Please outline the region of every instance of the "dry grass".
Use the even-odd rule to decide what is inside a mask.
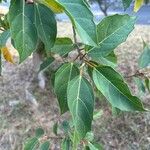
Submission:
[[[3,69],[3,76],[0,80],[0,150],[21,150],[23,142],[26,138],[31,136],[35,128],[41,126],[45,129],[47,134],[52,135],[52,130],[51,128],[55,119],[59,114],[56,100],[52,93],[51,88],[48,84],[47,86],[47,90],[43,91],[37,87],[37,81],[31,81],[35,84],[29,89],[31,89],[39,104],[39,108],[35,108],[30,102],[25,101],[25,88],[34,76],[33,72],[32,74],[33,67],[31,58],[30,58],[21,65],[12,65],[8,63],[4,62]],[[137,113],[125,113],[117,117],[112,116],[108,105],[103,101],[99,101],[101,102],[97,102],[97,108],[105,110],[102,117],[96,121],[96,125],[94,125],[94,131],[96,134],[95,140],[99,142],[103,143],[106,150],[150,150],[150,113],[144,113],[143,114]],[[138,69],[137,64],[137,60],[142,50],[142,37],[145,41],[150,42],[150,26],[136,26],[135,30],[130,36],[127,41],[117,48],[116,53],[118,56],[119,65],[118,68],[124,75],[129,75],[134,73]],[[70,23],[58,23],[59,29],[59,35],[64,36],[72,36],[72,31]],[[143,102],[149,106],[150,106],[150,95],[138,95],[143,98]],[[132,88],[133,93],[138,94],[136,87],[132,81],[129,81]],[[17,102],[17,105],[12,106],[12,102]],[[15,52],[15,58],[17,61],[17,56]]]

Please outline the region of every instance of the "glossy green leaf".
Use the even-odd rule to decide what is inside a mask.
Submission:
[[[57,38],[54,46],[51,50],[52,53],[58,54],[64,56],[65,55],[74,49],[74,45],[71,39],[69,38]]]
[[[35,24],[37,29],[38,35],[38,36],[43,43],[44,43],[45,47],[46,50],[48,51],[52,50],[51,49],[54,45],[56,37],[57,31],[57,29],[55,17],[53,12],[47,7],[41,4],[36,4],[34,5],[35,11]]]
[[[144,48],[144,50],[139,59],[138,62],[140,68],[144,68],[150,66],[150,47],[147,45],[145,45]]]
[[[141,101],[137,97],[133,96],[132,95],[127,85],[123,80],[122,76],[115,71],[115,70],[110,67],[106,66],[102,66],[95,68],[93,71],[93,79],[96,86],[102,93],[107,99],[111,104],[112,106],[117,108],[123,111],[145,111],[145,110]]]
[[[33,5],[29,4],[26,4],[24,0],[16,0],[12,1],[9,11],[9,20],[10,26],[11,36],[14,42],[14,45],[17,50],[19,53],[20,58],[20,62],[24,61],[27,57],[31,55],[36,49],[37,43],[37,32],[34,23],[34,9]]]
[[[65,12],[70,18],[76,29],[80,37],[83,42],[84,43],[88,45],[95,46],[97,45],[97,41],[96,26],[93,20],[93,15],[89,9],[89,8],[86,3],[82,0],[57,0],[58,3],[64,8]]]
[[[28,141],[26,142],[24,146],[24,150],[35,150],[35,148],[39,143],[38,139],[39,138],[36,137],[28,139]]]
[[[61,114],[65,113],[68,109],[67,100],[67,92],[68,82],[73,79],[73,78],[79,74],[79,72],[77,68],[71,63],[67,63],[65,64],[59,68],[55,75],[55,80],[54,87],[55,93],[57,97],[59,103]]]
[[[41,128],[37,128],[35,131],[35,135],[38,139],[39,138],[44,135],[44,130]]]
[[[91,125],[93,118],[94,100],[93,89],[90,84],[85,78],[81,76],[78,76],[69,82],[67,97],[69,109],[72,115],[75,128],[75,132],[77,133],[78,139],[81,139],[85,137],[86,133],[90,131],[91,129]]]
[[[54,60],[54,58],[50,57],[48,58],[45,59],[47,60],[44,60],[40,66],[40,70],[38,71],[45,71],[47,68],[48,70],[48,68]]]
[[[125,10],[129,7],[133,0],[122,0],[123,5]]]
[[[97,30],[99,46],[98,47],[94,47],[89,50],[88,55],[91,57],[104,57],[111,53],[117,46],[126,40],[129,34],[134,28],[135,20],[136,20],[135,17],[131,17],[128,15],[112,15],[114,16],[109,16],[103,19],[97,26]]]
[[[51,142],[47,141],[43,143],[42,143],[40,147],[40,150],[50,150],[50,143]]]

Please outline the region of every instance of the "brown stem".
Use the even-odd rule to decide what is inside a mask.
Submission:
[[[73,32],[74,43],[76,44],[77,50],[80,55],[80,48],[79,48],[77,39],[76,34],[75,28],[76,27],[72,26]]]
[[[83,55],[82,55],[81,59],[82,59],[88,54],[86,53]]]
[[[40,141],[43,141],[44,139],[44,141],[49,139],[54,140],[62,140],[64,138],[60,136],[45,136],[41,138]]]
[[[97,2],[99,6],[99,7],[105,16],[108,16],[107,11],[109,7],[110,6],[108,6],[106,1],[101,1],[97,0]],[[101,6],[104,5],[104,8]]]
[[[60,140],[64,138],[60,136],[59,136],[48,136],[49,139],[55,139]]]
[[[143,77],[144,75],[144,74],[139,72],[138,70],[135,74],[129,76],[123,77],[126,78],[139,77]]]

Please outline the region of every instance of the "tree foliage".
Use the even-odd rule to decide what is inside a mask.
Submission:
[[[38,0],[29,2],[24,0],[11,0],[11,2],[8,14],[2,17],[1,20],[0,29],[4,32],[0,34],[0,48],[6,60],[12,62],[11,56],[6,46],[7,39],[11,38],[13,45],[18,52],[20,57],[20,63],[26,60],[33,52],[37,52],[39,49],[39,43],[43,43],[44,47],[41,51],[46,55],[40,68],[40,71],[46,70],[50,64],[58,60],[55,60],[55,54],[59,55],[64,60],[61,65],[56,68],[54,78],[50,79],[54,81],[54,91],[58,100],[61,115],[69,111],[71,115],[71,122],[66,121],[61,124],[61,127],[65,133],[61,146],[63,150],[70,149],[77,150],[79,145],[87,149],[101,149],[101,145],[96,144],[94,141],[93,134],[91,134],[92,123],[93,119],[95,102],[95,89],[102,93],[106,98],[111,106],[116,109],[123,111],[139,111],[143,112],[146,111],[140,99],[132,94],[123,77],[115,70],[116,62],[116,57],[114,51],[116,47],[125,41],[133,29],[136,21],[135,17],[127,15],[113,15],[105,18],[97,24],[94,21],[94,17],[86,0]],[[70,18],[73,28],[74,38],[74,42],[70,39],[66,37],[58,37],[57,32],[57,22],[54,14],[65,12]],[[41,129],[37,129],[35,136],[26,142],[24,148],[26,150],[32,150],[38,147],[42,150],[48,150],[50,145],[49,141],[41,142],[40,138],[44,135],[44,131]],[[139,59],[139,67],[145,68],[149,66],[149,46],[145,43],[143,53]],[[138,72],[132,77],[143,77],[141,83],[145,82],[143,87],[150,89],[149,78],[139,72]],[[141,0],[135,0],[135,10],[137,11],[144,2]],[[69,53],[76,50],[78,53],[77,57],[73,59],[68,59]],[[132,0],[122,0],[125,9],[130,6]],[[57,137],[57,135],[59,126],[58,121],[54,126],[53,130]],[[76,33],[80,36],[80,41],[77,40]]]

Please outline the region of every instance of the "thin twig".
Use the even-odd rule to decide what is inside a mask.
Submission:
[[[124,78],[128,78],[137,77],[143,77],[144,75],[144,74],[139,72],[138,70],[135,74],[129,76],[125,76]]]
[[[60,140],[64,138],[60,136],[59,136],[48,136],[49,139],[55,139]]]
[[[61,136],[45,136],[41,138],[40,141],[51,139],[52,140],[62,140],[64,138]]]
[[[84,54],[83,55],[81,58],[82,59],[88,54],[86,53]]]
[[[77,39],[76,34],[75,28],[76,27],[72,26],[73,32],[74,43],[76,44],[77,50],[80,55],[80,48],[79,48]]]

